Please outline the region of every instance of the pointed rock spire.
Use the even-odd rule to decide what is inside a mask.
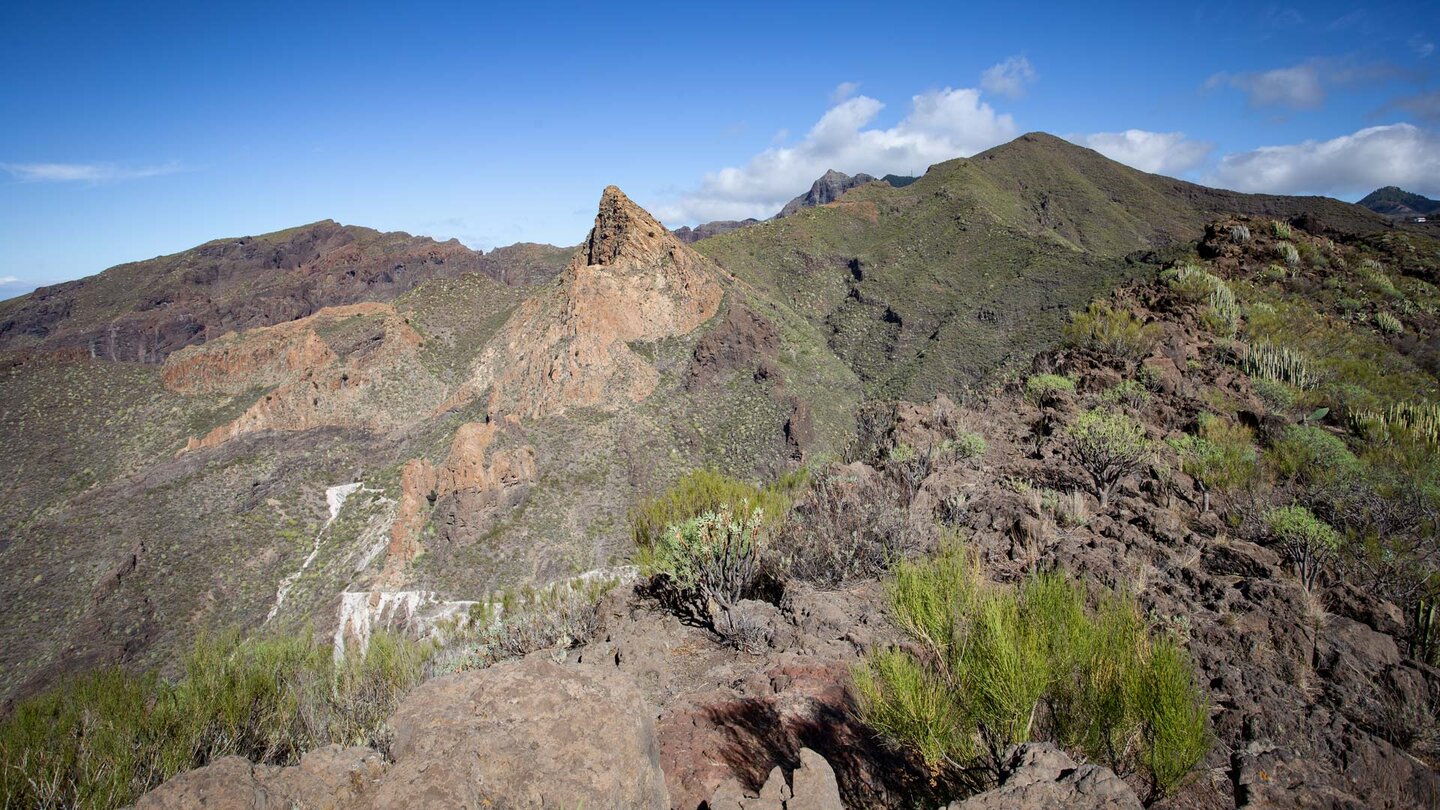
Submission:
[[[583,264],[597,266],[617,264],[627,260],[636,263],[656,262],[678,244],[669,231],[642,208],[629,199],[618,187],[611,185],[604,189],[593,227],[581,252]]]
[[[455,407],[490,389],[489,413],[536,417],[579,406],[616,409],[649,396],[659,379],[658,371],[628,344],[687,334],[714,316],[724,295],[723,270],[678,239],[613,185],[603,192],[594,227],[565,270],[549,287],[519,306],[480,359],[470,378],[443,407]]]

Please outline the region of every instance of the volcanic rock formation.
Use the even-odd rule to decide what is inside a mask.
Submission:
[[[723,295],[723,271],[684,244],[613,185],[605,189],[592,232],[552,287],[525,302],[501,330],[506,342],[486,349],[470,378],[445,405],[452,408],[489,392],[488,412],[535,417],[583,406],[612,410],[625,403],[642,401],[655,388],[659,372],[628,345],[687,334],[714,316]]]

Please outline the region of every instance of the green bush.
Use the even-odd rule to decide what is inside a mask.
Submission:
[[[668,528],[700,515],[718,512],[723,506],[738,514],[759,511],[766,515],[767,529],[774,529],[788,514],[793,489],[798,488],[799,480],[791,477],[769,487],[763,487],[710,470],[701,469],[688,472],[664,492],[633,507],[630,512],[632,535],[643,555]]]
[[[1383,333],[1389,335],[1397,335],[1402,333],[1404,329],[1402,322],[1392,314],[1384,312],[1376,313],[1375,320],[1377,328]]]
[[[1075,381],[1068,377],[1054,374],[1040,374],[1031,376],[1026,380],[1024,393],[1025,399],[1037,407],[1044,408],[1052,407],[1067,394],[1073,394],[1076,389]]]
[[[952,441],[952,451],[955,458],[963,460],[977,458],[984,455],[988,447],[988,443],[982,434],[975,432],[960,430]]]
[[[1284,555],[1295,569],[1297,575],[1307,590],[1313,590],[1340,549],[1340,535],[1335,529],[1314,515],[1308,508],[1296,504],[1271,510],[1265,517],[1270,534],[1277,540]]]
[[[1151,451],[1150,443],[1146,438],[1143,425],[1125,414],[1107,409],[1096,408],[1083,413],[1066,429],[1072,451],[1078,463],[1091,476],[1094,492],[1102,509],[1106,507],[1111,490],[1121,479],[1138,471],[1149,458]]]
[[[1287,411],[1295,405],[1299,394],[1295,388],[1283,382],[1262,378],[1252,380],[1252,388],[1255,393],[1265,405],[1270,412],[1275,413]]]
[[[383,723],[401,697],[421,679],[432,647],[383,635],[372,638],[365,654],[349,656],[337,662],[330,647],[292,636],[241,640],[237,634],[200,640],[186,657],[183,677],[174,683],[112,667],[70,678],[42,693],[19,702],[0,726],[0,790],[10,807],[116,807],[132,804],[141,794],[174,775],[225,755],[240,755],[261,763],[294,764],[305,750],[329,744],[385,746]]]
[[[1181,299],[1194,303],[1204,303],[1206,307],[1203,317],[1208,328],[1215,333],[1228,336],[1235,334],[1240,317],[1240,307],[1232,290],[1224,280],[1198,267],[1187,264],[1174,270],[1167,282],[1169,286]]]
[[[1308,358],[1299,352],[1263,341],[1245,348],[1240,364],[1243,371],[1251,377],[1284,382],[1305,390],[1315,387],[1317,379],[1310,369]]]
[[[1101,394],[1101,401],[1110,405],[1123,405],[1138,409],[1148,405],[1152,398],[1151,392],[1140,382],[1136,380],[1124,380]]]
[[[854,674],[862,718],[884,736],[915,751],[933,768],[998,767],[1008,745],[1044,738],[1120,769],[1134,765],[1145,769],[1159,792],[1171,792],[1208,752],[1207,704],[1183,651],[1171,641],[1150,638],[1134,604],[1111,596],[1089,609],[1084,588],[1059,574],[1036,575],[1014,590],[984,583],[961,548],[949,544],[932,560],[899,565],[890,586],[891,608],[898,623],[924,651],[919,655],[895,649],[874,653]]]
[[[763,511],[733,511],[727,506],[717,512],[700,515],[672,526],[656,540],[649,574],[658,577],[664,594],[663,601],[682,615],[709,627],[728,640],[740,628],[741,619],[736,610],[739,601],[755,596],[761,581],[767,548],[770,538]]]
[[[1085,311],[1072,314],[1071,321],[1065,327],[1064,336],[1068,345],[1084,348],[1111,355],[1125,361],[1139,360],[1149,353],[1158,338],[1159,330],[1156,325],[1145,323],[1128,311],[1117,309],[1105,302],[1097,301],[1091,303]]]
[[[1185,435],[1169,442],[1181,457],[1181,469],[1200,484],[1205,494],[1205,509],[1208,510],[1210,493],[1215,490],[1230,491],[1248,484],[1254,479],[1257,469],[1257,455],[1250,430],[1242,425],[1230,423],[1210,413],[1202,413],[1199,418],[1198,435]]]
[[[1349,449],[1343,440],[1323,429],[1312,425],[1292,425],[1287,428],[1283,436],[1270,447],[1266,455],[1268,464],[1281,478],[1298,480],[1307,484],[1320,484],[1329,483],[1357,473],[1362,466],[1360,461]]]
[[[1275,252],[1276,256],[1282,259],[1288,266],[1293,267],[1297,266],[1300,262],[1300,255],[1298,249],[1292,244],[1288,242],[1278,242],[1275,246]]]
[[[621,583],[618,577],[577,577],[538,588],[506,589],[498,597],[478,602],[472,606],[464,622],[446,630],[444,643],[431,667],[435,672],[448,673],[482,668],[543,649],[568,648],[590,641],[601,625],[598,607],[602,598]]]

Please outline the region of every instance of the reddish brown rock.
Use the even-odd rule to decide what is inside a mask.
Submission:
[[[470,380],[441,407],[450,408],[468,402],[488,391],[491,414],[512,413],[524,417],[556,413],[571,407],[614,408],[646,398],[658,381],[658,372],[627,344],[687,334],[715,315],[723,295],[722,270],[681,242],[614,186],[606,187],[591,234],[551,288],[527,300],[501,330],[502,342],[486,348]]]
[[[237,395],[259,386],[275,386],[234,420],[188,441],[184,451],[215,447],[240,435],[268,430],[299,431],[332,426],[380,429],[409,419],[408,414],[370,404],[371,397],[391,395],[377,389],[381,381],[414,373],[414,356],[423,342],[421,336],[388,304],[368,303],[327,309],[296,321],[252,330],[179,351],[168,359],[162,376],[168,388],[187,394],[213,393]],[[356,346],[342,345],[339,352],[321,337],[322,330],[338,331],[358,322],[364,337]],[[416,392],[416,386],[407,386],[407,393]]]
[[[199,806],[219,810],[254,810],[258,808],[305,808],[309,810],[335,810],[356,806],[386,773],[386,764],[382,755],[368,748],[344,748],[332,745],[306,753],[297,766],[287,767],[255,765],[242,757],[232,756],[222,758],[205,767],[181,774],[140,798],[135,810],[188,810]]]

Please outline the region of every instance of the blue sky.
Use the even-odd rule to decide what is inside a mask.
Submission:
[[[0,14],[0,297],[221,237],[260,233],[322,219],[450,238],[485,249],[522,240],[574,244],[584,236],[603,185],[616,183],[670,224],[771,213],[827,168],[875,173],[920,171],[937,160],[971,154],[1027,131],[1044,130],[1076,140],[1140,168],[1244,190],[1356,196],[1385,183],[1440,197],[1440,3],[1259,5],[1250,3],[1158,4],[994,4],[773,4],[474,4],[71,3],[10,0]]]

